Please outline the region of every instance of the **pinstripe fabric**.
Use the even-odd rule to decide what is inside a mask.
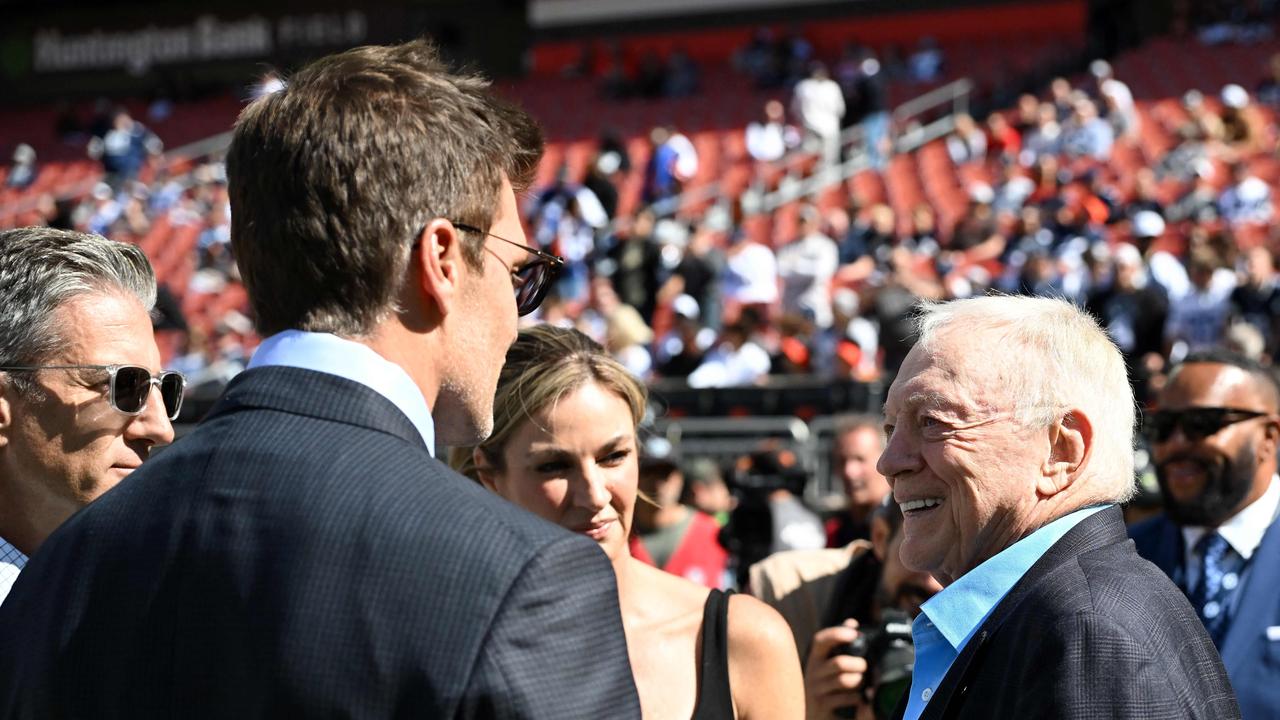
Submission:
[[[1107,508],[1081,522],[1041,558],[996,608],[956,660],[921,718],[1028,718],[1094,720],[1126,718],[1148,720],[1233,720],[1241,716],[1220,658],[1184,595],[1158,568],[1139,558],[1127,538],[1119,508]]]
[[[206,422],[59,529],[30,563],[0,613],[0,718],[400,718],[639,718],[609,561],[592,542],[559,530],[488,493],[431,459],[410,420],[373,391],[333,375],[270,366],[239,375]]]

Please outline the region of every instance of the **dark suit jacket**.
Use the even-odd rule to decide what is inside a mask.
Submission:
[[[1054,544],[1013,588],[963,648],[924,711],[922,718],[1087,719],[1101,718],[1230,720],[1240,715],[1220,659],[1200,621],[1181,592],[1156,568],[1138,556],[1126,536],[1121,511],[1113,506],[1086,518]],[[906,698],[896,715],[902,718]]]
[[[1280,718],[1280,521],[1273,521],[1251,560],[1245,583],[1235,591],[1242,594],[1219,650],[1240,704],[1243,717],[1249,720]],[[1181,530],[1162,514],[1134,525],[1130,530],[1139,554],[1154,563],[1185,590],[1184,545]],[[1268,629],[1273,627],[1277,636],[1268,639]]]
[[[443,466],[429,455],[417,430],[393,404],[364,386],[328,374],[269,366],[239,375],[203,425],[60,527],[33,558],[0,611],[0,717],[5,718],[571,718],[639,717],[611,567],[597,546],[518,509]]]

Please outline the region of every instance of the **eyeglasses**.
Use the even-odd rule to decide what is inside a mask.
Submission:
[[[1150,416],[1145,424],[1144,430],[1153,441],[1159,443],[1167,441],[1172,435],[1175,428],[1180,428],[1185,438],[1191,442],[1197,442],[1215,434],[1228,425],[1268,415],[1268,413],[1224,407],[1198,407],[1177,411],[1167,410],[1157,411]]]
[[[109,374],[109,403],[112,408],[126,415],[135,416],[141,415],[144,411],[153,386],[159,387],[164,407],[169,419],[176,420],[182,405],[185,386],[185,377],[177,371],[165,371],[154,377],[148,368],[134,365],[44,365],[40,366],[18,366],[0,367],[0,371],[77,370],[106,370]]]
[[[455,227],[464,231],[477,233],[497,239],[520,248],[535,256],[515,269],[503,263],[511,273],[515,289],[518,315],[523,316],[531,313],[539,307],[553,282],[566,262],[559,257],[514,241],[501,237],[464,223],[452,222]]]

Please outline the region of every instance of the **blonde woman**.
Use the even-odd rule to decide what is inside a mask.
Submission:
[[[773,609],[746,595],[726,595],[664,572],[632,558],[627,546],[638,492],[637,424],[645,409],[646,388],[598,345],[577,331],[543,325],[522,331],[507,355],[495,399],[493,435],[478,447],[454,449],[452,459],[455,467],[503,497],[548,520],[593,539],[613,562],[631,664],[645,719],[678,720],[803,718],[803,686],[796,649],[787,625]]]

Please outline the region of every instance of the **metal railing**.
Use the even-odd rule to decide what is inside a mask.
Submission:
[[[833,165],[818,162],[813,172],[802,174],[796,170],[805,165],[804,159],[819,155],[802,147],[792,150],[782,158],[763,165],[770,170],[786,169],[775,189],[767,191],[755,184],[744,191],[741,199],[743,214],[748,215],[768,214],[787,204],[803,198],[814,198],[831,186],[845,181],[862,171],[874,167],[863,128],[856,125],[842,131],[840,143],[844,160]],[[889,136],[891,151],[896,154],[908,153],[953,131],[957,114],[968,113],[970,98],[975,86],[971,79],[962,78],[925,93],[901,104],[890,113]],[[675,216],[685,207],[698,206],[711,199],[720,213],[729,213],[729,202],[719,181],[714,181],[648,206],[658,218]],[[939,107],[946,109],[939,117],[925,120],[927,116],[938,112]]]
[[[763,416],[759,417],[715,417],[660,419],[653,424],[653,431],[671,442],[679,451],[683,458],[704,457],[714,460],[722,469],[731,467],[736,459],[753,451],[766,442],[795,453],[801,467],[809,479],[805,486],[804,499],[811,508],[831,510],[843,500],[843,489],[832,475],[831,457],[836,420],[835,416],[818,416],[807,422],[793,416]]]
[[[895,152],[902,153],[911,151],[933,140],[946,135],[954,130],[956,115],[969,113],[969,101],[975,85],[969,78],[963,78],[935,89],[902,104],[892,112],[891,130]],[[917,119],[949,104],[949,111],[928,123],[922,123]]]

